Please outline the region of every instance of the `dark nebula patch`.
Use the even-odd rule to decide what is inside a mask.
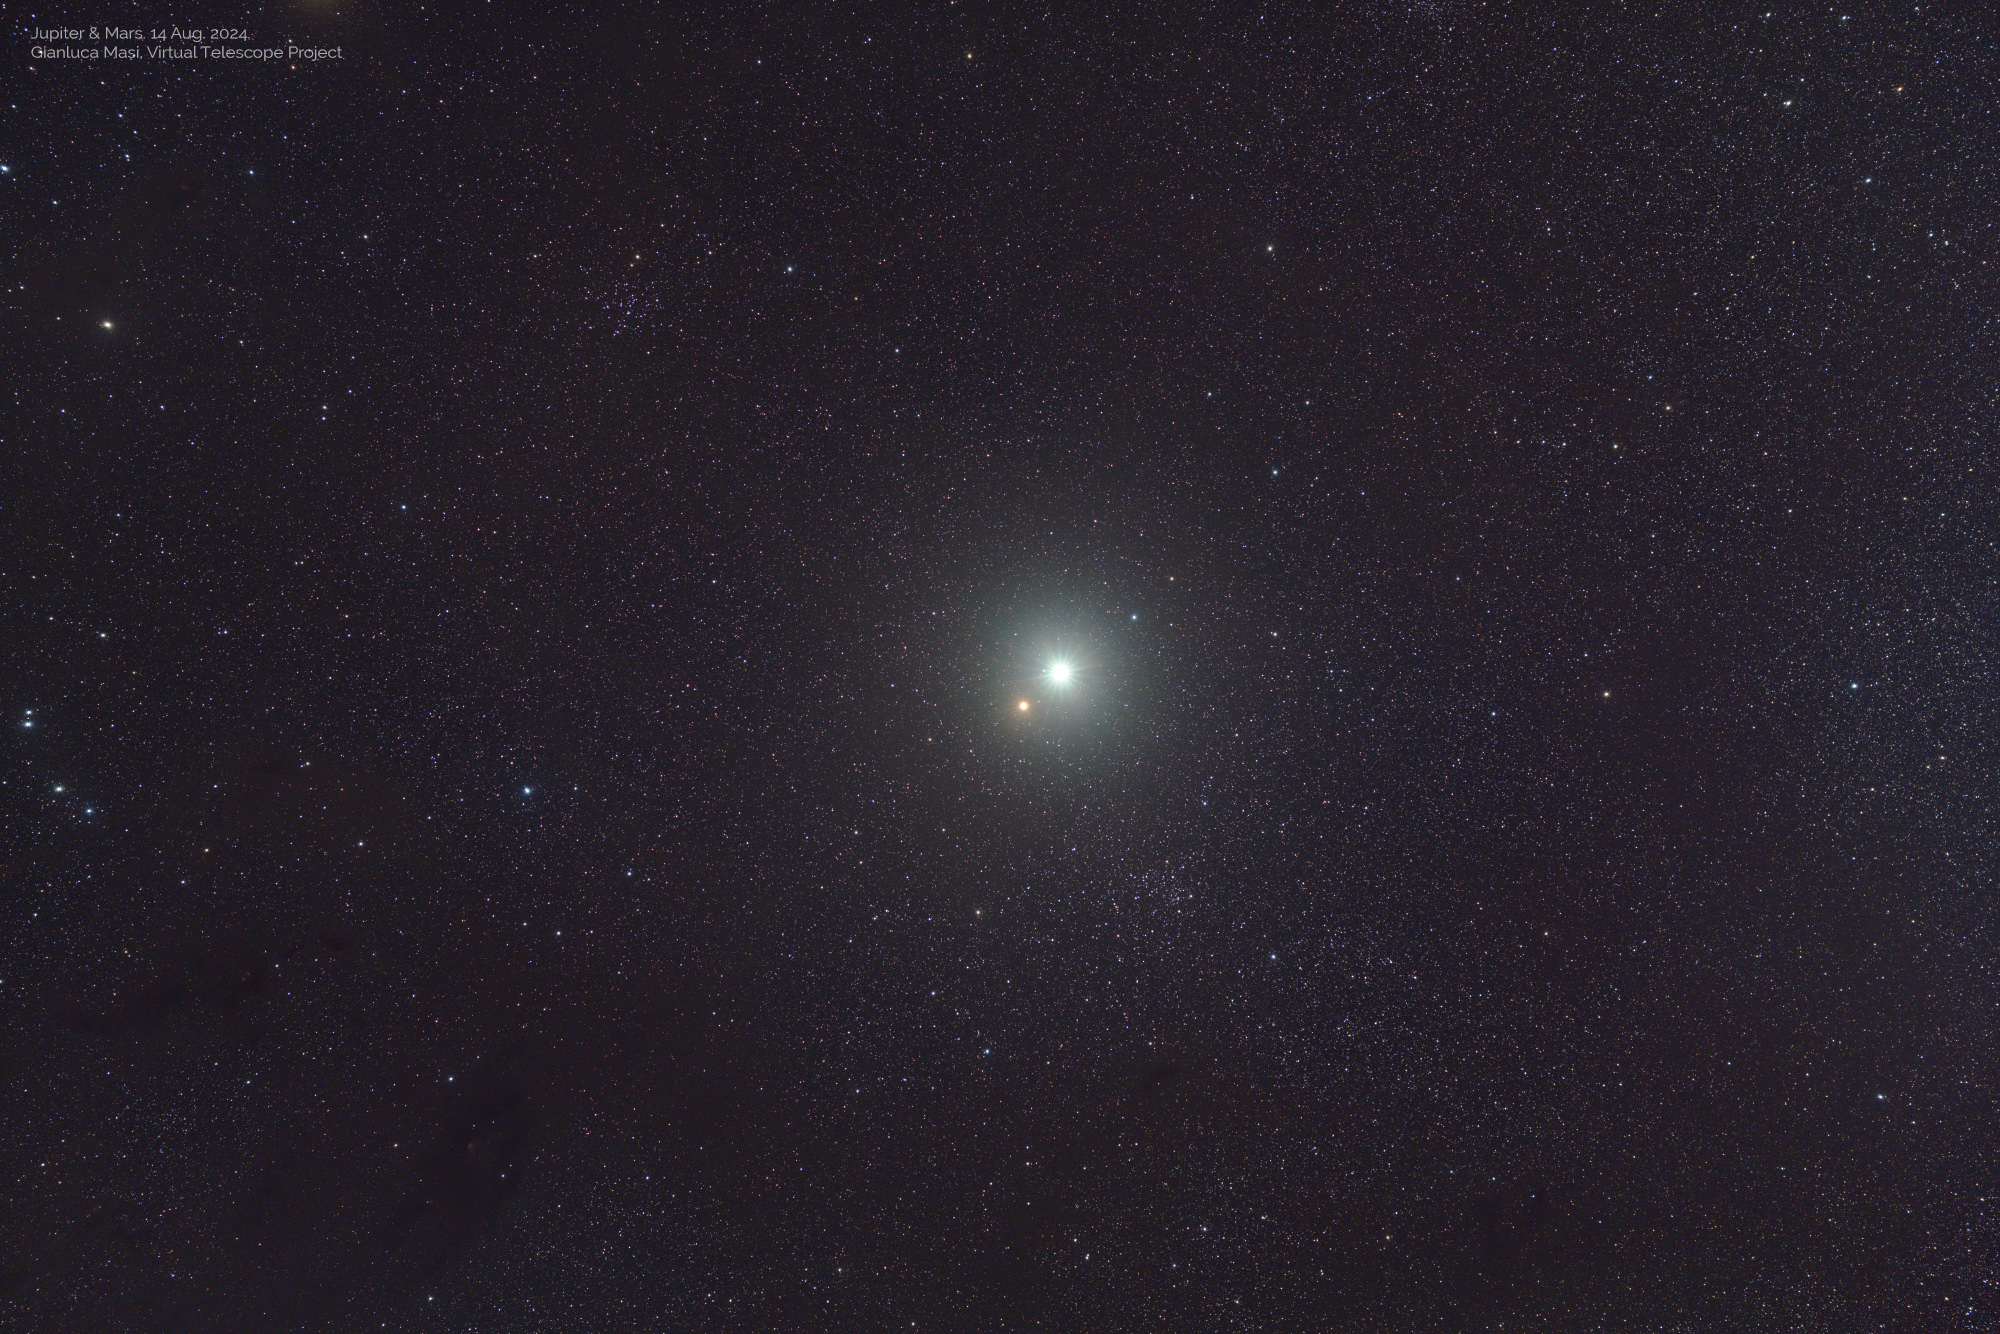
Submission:
[[[1586,10],[1538,2],[1000,9],[945,0],[893,10],[282,4],[213,19],[191,59],[171,39],[73,38],[48,14],[17,26],[1,164],[0,382],[0,1329],[32,1331],[1463,1331],[1982,1334],[1998,1327],[1994,667],[1996,198],[1993,27],[1976,8]]]

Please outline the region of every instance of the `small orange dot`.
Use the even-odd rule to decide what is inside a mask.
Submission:
[[[1029,709],[1029,705],[1027,701],[1024,700],[1019,702],[1018,707],[1019,711],[1026,711]]]

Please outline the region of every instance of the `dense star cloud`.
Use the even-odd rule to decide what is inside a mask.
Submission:
[[[948,0],[896,9],[550,11],[278,5],[241,17],[252,45],[340,52],[314,59],[46,57],[38,16],[15,31],[0,193],[10,227],[0,781],[9,874],[0,933],[0,1326],[40,1330],[1989,1330],[2000,1326],[1993,665],[1996,61],[1983,15],[1925,7],[1618,11],[1465,2],[1018,13]]]

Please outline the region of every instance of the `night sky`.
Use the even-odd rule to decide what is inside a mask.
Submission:
[[[1947,1333],[2000,1330],[1995,370],[2000,354],[2000,23],[1982,6],[1525,5],[1475,1],[1002,10],[971,0],[873,6],[431,7],[334,0],[111,19],[228,25],[313,58],[36,56],[37,34],[107,14],[11,7],[0,128],[0,868],[0,1327],[10,1331],[1750,1331]]]

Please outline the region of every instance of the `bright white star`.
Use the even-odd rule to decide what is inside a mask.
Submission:
[[[1060,661],[1052,664],[1049,673],[1053,683],[1060,685],[1066,684],[1071,680],[1072,670],[1069,664]]]

